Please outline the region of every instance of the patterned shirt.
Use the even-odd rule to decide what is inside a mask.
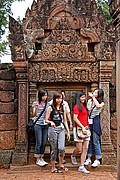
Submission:
[[[40,103],[40,105],[38,101],[34,101],[32,105],[33,109],[36,105],[38,107],[36,116],[34,118],[34,123],[36,120],[37,119],[44,108],[45,107],[45,103],[43,102]],[[45,111],[43,113],[36,123],[36,124],[41,125],[47,125],[47,123],[45,123],[45,120],[47,109],[49,105],[49,103],[47,103]]]
[[[90,117],[92,120],[94,117],[99,115],[102,109],[103,108],[99,108],[92,106],[92,99],[89,99],[87,104],[87,108],[90,112],[93,107],[95,108],[93,109]]]

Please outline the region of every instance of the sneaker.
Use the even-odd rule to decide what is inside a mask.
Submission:
[[[98,167],[100,165],[100,161],[99,160],[95,160],[93,164],[92,163],[92,167]]]
[[[46,165],[44,161],[43,160],[39,160],[35,163],[40,166],[45,166]]]
[[[86,166],[90,164],[91,164],[91,160],[90,159],[86,159],[85,163],[83,164],[86,165]]]
[[[76,157],[75,157],[71,155],[71,162],[73,165],[77,165]]]
[[[43,160],[45,159],[40,160],[44,163],[43,164],[47,165],[49,164],[45,161]]]
[[[90,172],[83,166],[79,166],[78,171],[79,172],[86,173],[84,174],[89,174]]]

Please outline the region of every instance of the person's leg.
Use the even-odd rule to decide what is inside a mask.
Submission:
[[[60,162],[59,161],[59,151],[58,149],[56,159],[56,163]]]
[[[95,154],[96,159],[101,159],[102,158],[101,147],[100,142],[100,138],[94,131],[93,134],[93,142],[95,153]]]
[[[100,165],[100,161],[99,161],[102,157],[101,148],[100,143],[100,139],[99,135],[97,135],[94,131],[93,133],[93,142],[95,153],[95,157],[96,159],[92,165],[94,167],[96,167]]]
[[[35,145],[35,149],[34,156],[37,160],[37,163],[41,157],[40,150],[42,142],[42,130],[41,126],[35,125],[34,130],[35,128],[35,141],[36,141]]]
[[[65,130],[63,129],[62,131],[61,129],[58,135],[58,143],[59,157],[59,166],[62,167],[63,166],[62,163],[64,158],[65,152]]]
[[[77,147],[73,150],[72,156],[75,157],[78,155],[78,151]],[[76,146],[77,146],[77,142],[76,141]]]
[[[81,152],[81,160],[80,165],[78,169],[78,171],[83,173],[87,174],[90,172],[84,167],[84,163],[86,158],[88,147],[89,141],[84,141],[78,144],[79,151]]]
[[[41,125],[42,131],[42,141],[40,150],[40,154],[42,159],[41,159],[45,165],[49,164],[45,161],[44,161],[43,157],[44,157],[45,148],[48,135],[48,126],[47,125],[43,125],[42,127]]]
[[[76,156],[82,152],[79,152],[79,143],[77,134],[76,127],[74,127],[73,129],[73,133],[75,144],[76,142],[76,147],[73,151],[72,155],[71,156],[71,162],[73,165],[77,165],[77,163]],[[82,142],[82,141],[81,140],[81,142]]]
[[[50,158],[52,167],[51,170],[53,173],[56,169],[55,167],[55,163],[57,152],[57,144],[58,140],[57,142],[57,136],[58,136],[55,130],[55,128],[49,127],[48,134],[51,147],[51,154]]]
[[[91,135],[88,147],[88,156],[87,154],[88,157],[85,162],[84,165],[88,165],[92,163],[91,159],[93,151],[93,137],[92,132],[91,130]]]
[[[49,126],[46,125],[42,126],[42,142],[41,146],[40,153],[42,156],[43,158],[44,155],[46,143],[48,135],[48,127]]]
[[[91,127],[91,134],[88,148],[88,159],[91,159],[93,152],[93,132]],[[91,124],[90,127],[92,126]]]
[[[91,134],[88,148],[88,154],[87,155],[88,157],[85,162],[84,165],[88,165],[92,163],[91,159],[93,152],[93,134],[92,127],[93,125],[91,123],[90,128]]]
[[[84,142],[83,140],[82,147],[81,160],[81,165],[84,166],[85,161],[88,149],[89,141],[85,140]]]

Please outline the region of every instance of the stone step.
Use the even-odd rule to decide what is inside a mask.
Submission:
[[[51,165],[50,162],[47,166],[41,167],[35,164],[31,164],[22,166],[18,166],[12,165],[10,167],[9,173],[20,172],[34,172],[38,171],[45,172],[49,172],[51,169]],[[92,172],[94,171],[95,172],[97,171],[104,172],[102,171],[107,172],[116,172],[117,170],[116,166],[108,165],[100,165],[99,167],[95,168],[91,167],[91,165],[90,165],[85,168]],[[69,170],[76,171],[78,170],[79,164],[77,165],[73,165],[70,163],[66,163],[65,165]],[[58,167],[58,165],[55,166]]]
[[[70,162],[70,157],[75,147],[73,146],[66,146],[65,149],[65,160],[68,162]],[[34,149],[32,149],[29,151],[28,164],[34,164],[35,162],[34,153]],[[49,161],[50,157],[50,147],[48,146],[46,146],[44,159],[47,161]]]

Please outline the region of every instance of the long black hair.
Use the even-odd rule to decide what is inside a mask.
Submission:
[[[46,89],[42,88],[40,90],[39,88],[38,95],[38,100],[40,104],[42,100],[42,98],[47,92],[47,96],[48,94],[48,93]],[[47,98],[46,101],[47,103]]]
[[[83,93],[82,89],[80,92],[79,90],[76,94],[75,99],[76,97],[75,101],[78,106],[78,108],[81,112],[82,110],[82,105],[81,107],[80,97],[84,95],[86,95],[84,91]],[[86,108],[86,100],[83,104]]]
[[[98,98],[97,99],[99,103],[102,103],[104,100],[104,93],[103,89],[100,89],[99,87],[98,92]]]
[[[62,95],[62,101],[60,105],[60,110],[63,110],[63,96],[61,92],[60,91],[56,91],[53,95],[53,106],[56,110],[56,104],[57,106],[56,99],[61,97]]]

